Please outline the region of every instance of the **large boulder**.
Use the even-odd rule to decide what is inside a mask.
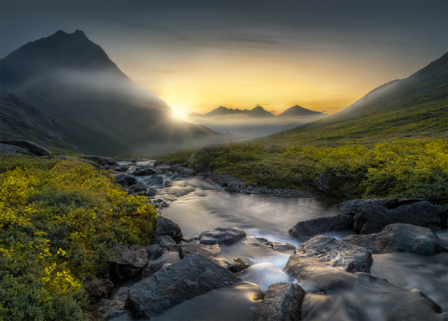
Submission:
[[[245,232],[238,228],[232,227],[234,228],[217,228],[212,230],[206,231],[201,233],[200,239],[200,243],[208,245],[216,244],[220,244],[229,245],[234,243],[243,239],[247,236]]]
[[[158,244],[152,244],[146,248],[148,253],[148,258],[151,260],[157,259],[158,258],[162,255],[164,251],[162,247]]]
[[[227,287],[243,281],[227,270],[217,265],[200,255],[197,254],[161,269],[151,277],[144,280],[134,285],[130,290],[127,305],[135,317],[144,317],[149,318],[194,297],[222,287]]]
[[[301,242],[304,242],[315,236],[324,233],[322,232],[342,231],[349,230],[353,230],[354,221],[352,216],[346,215],[337,215],[330,217],[324,217],[310,220],[299,222],[292,228],[289,231],[289,235],[295,238]]]
[[[180,247],[169,235],[161,235],[158,244],[162,249],[164,251],[170,251],[175,252],[179,251]]]
[[[305,291],[297,284],[289,282],[281,282],[270,285],[262,302],[258,306],[254,313],[253,318],[254,321],[301,321],[301,316],[302,304],[305,297]]]
[[[146,165],[144,166],[138,167],[134,170],[133,175],[136,176],[147,176],[152,175],[156,173],[156,169],[150,166]]]
[[[50,156],[52,155],[50,151],[49,151],[43,147],[33,142],[24,140],[2,139],[0,139],[0,144],[16,146],[26,150],[30,155],[41,156]],[[19,149],[18,152],[23,153]]]
[[[81,157],[84,159],[85,159],[93,161],[101,165],[114,165],[116,164],[116,160],[112,158],[106,157],[97,156],[91,155],[86,155]]]
[[[128,193],[131,194],[135,194],[144,195],[147,193],[148,187],[145,183],[141,182],[138,182],[128,187],[127,188]]]
[[[357,272],[370,272],[370,267],[373,263],[373,259],[371,253],[367,249],[341,241],[331,237],[323,236],[319,235],[300,245],[293,253],[290,257],[287,264],[284,269],[285,272],[294,277],[300,282],[311,278],[317,274],[335,270],[341,270],[352,273]]]
[[[31,155],[31,154],[27,149],[17,146],[13,145],[5,144],[0,143],[0,153],[9,154],[18,154]]]
[[[438,237],[428,228],[406,224],[397,223],[386,226],[384,230],[377,234],[365,235],[354,235],[344,238],[343,241],[352,244],[368,249],[373,254],[381,254],[397,252],[403,252],[414,253],[422,255],[432,255],[445,251]]]
[[[118,252],[112,261],[111,259],[109,273],[110,271],[110,277],[114,282],[118,282],[124,279],[136,276],[148,265],[149,261],[148,257],[148,253],[145,247],[138,245],[127,245],[117,249]]]
[[[342,212],[347,215],[355,215],[368,208],[378,206],[388,207],[397,203],[397,199],[356,199],[349,201],[343,202],[339,204],[339,207]]]
[[[159,216],[157,222],[157,227],[155,231],[150,236],[151,239],[153,243],[157,243],[160,241],[160,237],[166,235],[170,236],[176,243],[180,243],[182,239],[183,235],[179,226],[175,223],[169,219],[161,216]]]
[[[354,226],[356,232],[360,234],[371,234],[380,232],[388,225],[396,223],[405,223],[420,226],[427,227],[435,231],[439,230],[446,227],[448,210],[446,207],[434,205],[427,201],[410,204],[412,205],[401,206],[393,210],[389,210],[381,206],[371,207],[364,210],[356,215]]]
[[[149,186],[159,185],[163,185],[163,181],[164,181],[162,176],[157,175],[153,175],[144,180],[144,183]]]
[[[108,298],[114,286],[114,285],[111,281],[103,279],[96,279],[98,280],[84,281],[83,284],[84,288],[88,294],[91,300],[96,301],[97,301],[103,298]]]
[[[250,264],[245,263],[241,258],[228,256],[222,256],[224,257],[218,256],[220,257],[209,257],[209,260],[218,265],[225,268],[231,272],[234,273],[238,273],[248,268]]]
[[[196,254],[200,254],[205,257],[208,258],[213,257],[217,257],[219,256],[221,251],[219,246],[218,244],[210,245],[206,245],[198,243],[189,243],[185,244],[182,244],[179,254],[181,259],[187,258]]]
[[[137,180],[134,176],[127,174],[117,174],[119,175],[114,175],[116,180],[116,183],[124,187],[127,187],[132,185],[136,183],[137,181]]]

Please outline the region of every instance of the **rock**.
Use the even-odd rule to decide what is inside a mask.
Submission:
[[[114,285],[111,281],[103,279],[96,279],[98,280],[89,281],[85,281],[84,280],[83,285],[91,300],[96,301],[97,301],[103,298],[105,299],[108,298],[114,286]]]
[[[245,187],[245,185],[244,184],[236,183],[231,183],[225,188],[225,192],[226,191],[230,193],[237,193],[244,189]]]
[[[132,320],[132,317],[129,311],[127,310],[121,310],[123,311],[118,311],[110,313],[107,319],[109,321],[117,320],[118,321],[128,320]]]
[[[190,163],[195,157],[197,153],[193,153],[190,157],[187,162]]]
[[[86,155],[81,157],[84,159],[85,159],[93,161],[101,165],[112,165],[116,164],[116,160],[112,158],[107,157],[103,157],[90,155]]]
[[[181,259],[187,258],[196,254],[200,254],[205,257],[208,258],[213,257],[217,257],[219,256],[221,251],[219,246],[218,244],[210,245],[205,245],[198,243],[190,243],[186,244],[182,244],[179,254]]]
[[[138,182],[132,185],[127,188],[129,194],[146,194],[148,188],[146,184],[142,182]]]
[[[26,149],[18,146],[5,144],[0,143],[0,153],[11,154],[18,154],[31,155],[31,153]]]
[[[343,241],[352,244],[365,248],[373,254],[381,254],[397,252],[405,252],[423,255],[433,255],[444,251],[441,243],[438,237],[428,228],[406,224],[397,223],[386,226],[384,230],[377,234],[365,235],[354,235],[344,238]]]
[[[177,224],[170,220],[161,216],[159,216],[157,222],[157,228],[154,232],[150,237],[153,242],[153,243],[157,243],[159,240],[161,236],[166,235],[170,236],[176,243],[180,243],[182,239],[183,235],[180,228]]]
[[[143,166],[141,167],[137,167],[133,173],[134,176],[147,176],[155,174],[156,172],[155,168],[148,166]]]
[[[381,206],[371,207],[364,210],[356,215],[354,226],[356,232],[360,234],[372,234],[382,231],[387,225],[397,223],[404,223],[431,228],[434,231],[440,230],[440,228],[446,228],[448,210],[446,207],[433,205],[428,201],[424,201],[409,205],[401,206],[393,210],[389,210]]]
[[[115,156],[117,157],[114,157],[114,159],[117,163],[118,162],[123,160],[118,156]]]
[[[134,285],[130,290],[127,305],[135,317],[143,317],[150,318],[155,315],[175,306],[187,300],[215,289],[229,286],[243,281],[229,271],[213,263],[199,254],[196,254],[160,270],[151,277],[144,280]]]
[[[283,147],[282,147],[278,145],[273,145],[266,147],[263,151],[263,152],[276,153],[280,153],[284,152],[284,151]]]
[[[229,245],[234,243],[243,239],[247,236],[245,232],[238,228],[232,227],[234,228],[217,228],[213,230],[206,231],[201,233],[200,243],[208,245],[217,244],[222,244]]]
[[[162,247],[158,244],[154,244],[147,247],[146,248],[148,255],[149,260],[153,260],[156,259],[161,256],[164,251],[163,251]]]
[[[281,282],[270,285],[262,302],[258,306],[254,313],[253,318],[254,321],[301,321],[301,316],[302,304],[305,297],[305,291],[297,284],[289,282]]]
[[[164,160],[165,159],[156,159],[154,162],[154,166],[157,166],[162,164]]]
[[[153,275],[162,268],[164,264],[163,262],[159,262],[159,263],[150,264],[142,271],[141,278],[143,279],[151,277]]]
[[[200,172],[204,172],[206,169],[205,165],[203,164],[197,164],[194,166],[194,170],[199,173]]]
[[[163,183],[163,177],[161,176],[156,175],[152,175],[152,176],[144,180],[144,182],[147,186],[162,185]]]
[[[109,270],[110,274],[110,278],[116,283],[126,278],[137,276],[144,268],[149,263],[147,250],[143,246],[137,245],[126,245],[119,249],[119,251],[114,259],[111,261]]]
[[[127,187],[136,183],[137,181],[135,177],[131,175],[125,174],[120,174],[115,176],[116,182],[117,183],[124,187]]]
[[[354,215],[360,212],[365,209],[375,206],[383,206],[387,208],[389,206],[396,203],[398,199],[357,199],[354,200],[343,202],[339,204],[339,207],[342,212],[347,215]]]
[[[125,165],[115,164],[116,165],[112,165],[109,169],[117,172],[126,172],[129,168],[130,166],[129,165]]]
[[[313,181],[317,186],[319,190],[325,193],[329,191],[331,187],[330,182],[330,178],[328,175],[324,174],[321,174],[314,178]]]
[[[217,257],[208,257],[209,260],[218,265],[225,268],[231,272],[233,273],[237,273],[242,271],[248,268],[249,264],[245,263],[241,258],[228,256],[224,256],[224,257],[219,256]]]
[[[317,273],[327,273],[327,271],[337,270],[341,269],[351,273],[358,272],[370,272],[370,267],[373,262],[372,254],[367,249],[338,240],[334,238],[319,235],[309,240],[298,247],[290,257],[284,271],[295,278],[300,282],[308,279]]]
[[[0,139],[0,144],[17,146],[26,150],[27,150],[30,155],[41,156],[52,156],[51,152],[49,151],[43,147],[33,142],[24,140],[2,139]]]
[[[163,185],[166,187],[169,187],[173,185],[172,181],[168,180],[166,180]]]
[[[96,307],[97,313],[103,316],[107,317],[112,315],[117,312],[123,311],[125,307],[125,303],[128,297],[130,287],[121,287],[115,295],[109,300],[104,299],[99,302]]]
[[[151,188],[148,189],[147,194],[149,196],[155,196],[157,194],[156,189],[155,189],[151,187]]]
[[[177,245],[175,241],[168,235],[161,235],[159,239],[159,246],[165,251],[179,251],[180,247],[180,245]]]
[[[178,173],[182,176],[192,176],[196,175],[196,172],[192,169],[183,167],[177,164],[171,166],[171,171],[174,172],[180,172]]]
[[[311,238],[324,232],[341,231],[349,230],[353,230],[354,222],[353,217],[348,215],[338,215],[330,217],[324,217],[310,220],[299,222],[292,228],[289,231],[289,235],[295,238],[301,242],[305,242]]]
[[[161,165],[157,166],[154,168],[159,172],[167,172],[171,171],[171,166],[166,164]]]

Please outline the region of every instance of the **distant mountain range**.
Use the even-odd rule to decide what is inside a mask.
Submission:
[[[264,139],[268,143],[275,143],[282,142],[306,144],[336,144],[367,143],[411,137],[423,138],[428,137],[448,138],[448,52],[444,55],[407,78],[399,80],[394,80],[376,88],[345,109],[338,113],[284,132],[276,134]]]
[[[171,108],[163,101],[153,94],[141,88],[126,76],[109,58],[102,48],[88,39],[84,33],[78,30],[70,35],[61,30],[50,36],[28,43],[0,60],[1,96],[0,123],[1,137],[32,140],[48,147],[76,150],[83,153],[108,154],[144,153],[154,152],[155,146],[179,148],[183,144],[208,143],[236,139],[233,135],[216,133],[205,126],[173,120]]]
[[[270,112],[266,111],[262,106],[257,106],[251,110],[245,109],[244,110],[228,108],[221,106],[203,115],[196,113],[192,113],[187,116],[191,118],[204,117],[211,117],[231,115],[242,114],[246,114],[250,117],[257,118],[263,118],[276,117],[275,115]],[[322,116],[327,115],[320,112],[314,111],[296,105],[289,108],[277,117],[294,117],[315,116]]]

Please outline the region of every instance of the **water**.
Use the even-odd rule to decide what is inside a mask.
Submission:
[[[173,182],[173,186],[160,189],[156,197],[168,202],[170,207],[163,209],[163,215],[179,224],[184,235],[192,237],[204,231],[220,227],[237,227],[243,229],[249,237],[230,246],[221,246],[221,255],[240,257],[251,266],[237,275],[246,282],[232,287],[215,290],[187,301],[151,319],[159,321],[166,320],[252,320],[252,316],[263,295],[270,285],[277,282],[297,282],[282,271],[291,254],[300,243],[288,235],[288,230],[298,222],[310,219],[341,214],[334,200],[310,199],[281,199],[259,195],[230,194],[210,182],[197,179],[186,179]],[[366,277],[360,277],[344,272],[338,274],[323,276],[318,283],[312,282],[301,285],[308,291],[324,286],[330,290],[324,295],[320,293],[308,293],[302,310],[304,320],[388,320],[396,317],[398,306],[407,313],[414,308],[416,318],[422,313],[433,314],[433,309],[417,291],[404,291],[397,294],[397,286],[406,290],[418,289],[441,306],[442,311],[448,311],[448,253],[427,257],[403,253],[375,255],[370,274],[389,280],[373,283]],[[341,239],[352,232],[326,234]],[[264,238],[276,244],[275,250],[258,238]],[[441,231],[438,236],[448,239],[448,231]]]

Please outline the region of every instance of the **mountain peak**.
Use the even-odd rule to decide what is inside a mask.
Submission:
[[[300,106],[296,104],[292,107],[289,108],[279,115],[280,116],[310,116],[327,115],[320,112],[310,110],[306,108]]]

